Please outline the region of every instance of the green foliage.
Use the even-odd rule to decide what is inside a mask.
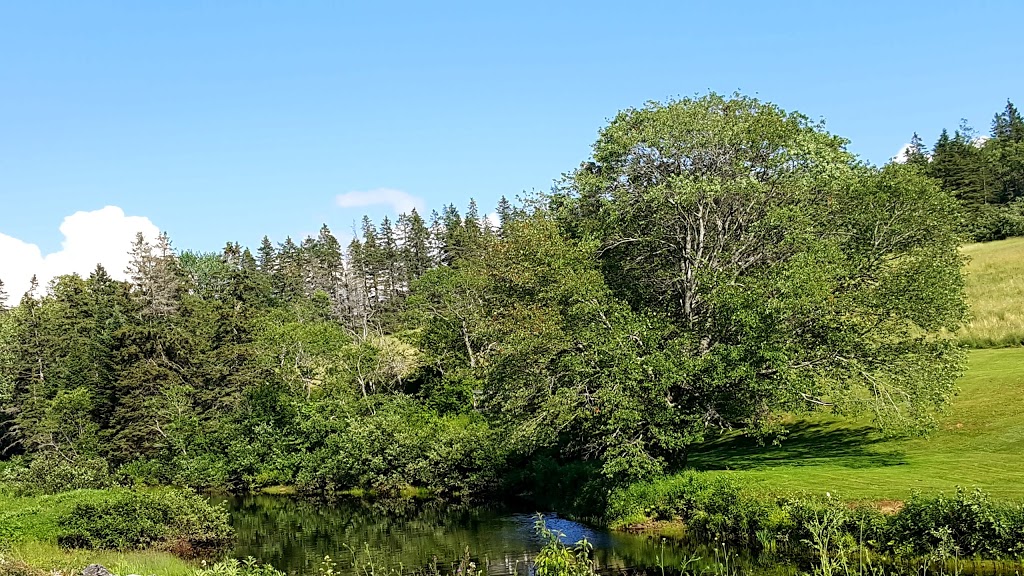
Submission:
[[[277,570],[269,564],[259,564],[253,557],[249,557],[243,560],[239,560],[234,558],[230,558],[207,567],[204,562],[204,566],[194,572],[194,576],[284,576],[283,572]]]
[[[753,490],[725,477],[704,473],[690,473],[650,483],[641,483],[613,492],[608,506],[608,517],[614,525],[624,526],[658,520],[676,521],[685,525],[686,536],[697,542],[727,542],[744,547],[779,553],[814,555],[821,566],[828,566],[842,551],[862,546],[875,552],[913,558],[929,555],[940,549],[947,550],[949,556],[1020,557],[1024,551],[1020,536],[1023,532],[1024,505],[994,502],[983,491],[958,488],[953,496],[916,494],[897,511],[885,514],[870,506],[854,506],[834,497],[778,496]]]
[[[943,130],[935,145],[929,158],[916,162],[926,174],[937,179],[943,188],[958,199],[963,208],[961,227],[965,235],[975,241],[987,241],[1004,239],[1013,236],[1024,235],[1024,222],[1021,217],[1021,200],[1024,196],[1024,141],[1021,136],[1020,115],[1012,103],[1008,101],[1005,110],[995,116],[989,138],[981,140],[969,126],[963,125],[950,136],[947,130]]]
[[[78,548],[126,550],[157,546],[185,554],[218,550],[230,540],[231,530],[225,510],[210,505],[206,499],[192,492],[179,490],[166,490],[155,492],[142,492],[115,490],[99,500],[79,503],[58,518],[57,524],[60,532],[56,540],[63,546]]]
[[[45,570],[33,567],[23,562],[6,560],[0,555],[0,576],[49,576]]]
[[[1024,506],[993,502],[987,494],[979,490],[968,491],[959,487],[953,495],[924,496],[916,493],[886,525],[884,534],[889,539],[882,545],[898,553],[923,555],[941,547],[948,547],[959,556],[980,555],[984,557],[1005,556],[1024,557]]]
[[[534,569],[537,576],[592,576],[597,574],[597,566],[592,557],[593,547],[585,538],[571,546],[564,544],[561,539],[565,535],[549,530],[542,515],[538,515],[535,525],[536,534],[546,543],[534,559]]]
[[[727,542],[744,546],[755,546],[758,542],[758,532],[765,531],[774,536],[786,534],[794,528],[787,505],[782,507],[773,497],[753,496],[744,492],[740,486],[724,477],[696,472],[690,472],[655,481],[634,484],[624,489],[613,491],[608,504],[607,515],[613,526],[622,526],[654,519],[682,521],[686,526],[687,535],[699,542]]]
[[[623,111],[600,133],[592,160],[575,171],[551,202],[562,230],[592,251],[611,295],[629,303],[634,320],[604,314],[613,329],[622,326],[623,338],[602,334],[624,353],[599,369],[619,392],[634,386],[637,407],[627,405],[608,416],[625,418],[608,431],[619,435],[603,455],[609,476],[640,478],[657,474],[669,462],[684,460],[689,446],[720,429],[742,428],[756,435],[778,431],[781,413],[822,409],[843,414],[869,412],[879,426],[895,432],[934,428],[934,415],[951,399],[963,359],[946,332],[957,329],[965,315],[956,201],[913,167],[893,165],[882,169],[863,168],[844,150],[844,142],[801,115],[746,97],[727,99],[713,94]]]
[[[191,576],[195,569],[194,563],[162,551],[127,551],[67,549],[59,547],[56,543],[34,541],[16,544],[10,552],[9,560],[39,570],[48,575],[59,574],[80,574],[83,568],[92,564],[99,564],[108,568],[113,574],[122,575],[135,574],[153,576]]]
[[[607,478],[601,475],[601,463],[594,460],[586,461],[574,460],[562,461],[556,451],[550,450],[532,454],[521,461],[513,461],[502,478],[502,493],[528,494],[538,508],[556,510],[575,518],[590,519],[596,523],[606,510],[609,485]]]
[[[495,455],[495,443],[489,428],[478,416],[458,415],[440,417],[422,408],[409,397],[372,397],[351,405],[327,400],[304,407],[302,430],[304,456],[298,464],[296,479],[299,488],[308,491],[337,492],[356,486],[383,492],[395,492],[407,486],[424,486],[446,493],[462,493],[483,488],[493,483],[493,475],[500,464]]]
[[[19,494],[55,494],[59,492],[82,489],[94,489],[105,488],[113,485],[114,480],[108,469],[108,463],[103,458],[82,458],[68,460],[54,453],[42,453],[37,455],[25,466],[13,466],[6,468],[0,476],[0,480]]]
[[[571,173],[560,188],[519,208],[503,199],[496,231],[473,200],[462,214],[451,204],[425,219],[415,211],[377,222],[364,217],[358,234],[345,248],[326,225],[305,240],[262,241],[255,254],[231,241],[216,253],[176,252],[165,233],[150,243],[140,235],[131,248],[127,282],[116,282],[100,267],[86,279],[66,275],[0,312],[0,458],[25,456],[31,464],[12,481],[39,491],[110,484],[104,461],[128,484],[244,489],[287,484],[306,491],[339,492],[355,488],[394,492],[413,486],[450,495],[509,489],[536,491],[561,470],[585,487],[575,492],[564,478],[549,493],[591,515],[603,507],[609,489],[685,468],[702,446],[732,430],[758,439],[781,436],[790,415],[818,411],[843,416],[865,413],[886,432],[927,431],[954,393],[963,358],[952,337],[965,317],[959,246],[965,219],[1009,235],[1019,213],[1020,117],[1010,103],[993,124],[993,139],[978,148],[967,129],[944,137],[930,158],[916,137],[906,166],[865,167],[820,123],[753,98],[710,95],[624,110],[602,129],[590,160]],[[704,505],[708,533],[741,531],[716,506]],[[714,501],[743,503],[713,489]]]

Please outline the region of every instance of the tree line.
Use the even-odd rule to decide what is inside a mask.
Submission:
[[[962,221],[961,225],[966,236],[975,241],[997,240],[1012,236],[1024,235],[1024,120],[1012,102],[1007,101],[1005,109],[994,116],[988,138],[981,136],[963,120],[952,135],[944,128],[931,150],[927,149],[920,137],[915,132],[906,152],[904,160],[938,181],[943,189],[957,198],[963,207]]]
[[[133,243],[127,282],[116,281],[100,266],[88,277],[62,276],[0,313],[0,448],[10,476],[60,466],[87,467],[137,482],[242,488],[287,484],[311,491],[421,486],[448,493],[529,492],[543,482],[548,493],[577,478],[600,486],[643,479],[686,466],[688,453],[727,430],[774,438],[784,432],[784,414],[811,411],[870,415],[888,432],[924,431],[954,392],[964,357],[948,336],[966,316],[960,254],[962,212],[958,197],[912,162],[867,167],[846,150],[846,141],[804,116],[749,97],[709,95],[624,110],[602,129],[591,156],[548,192],[516,205],[502,198],[496,225],[481,216],[474,202],[461,214],[452,204],[425,220],[416,211],[376,223],[364,217],[360,234],[344,247],[326,226],[302,242],[264,240],[255,252],[231,242],[218,253],[177,252],[166,235]]]

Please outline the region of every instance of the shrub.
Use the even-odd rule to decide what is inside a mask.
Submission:
[[[165,465],[158,460],[146,459],[139,459],[121,465],[117,470],[117,474],[119,481],[127,485],[155,487],[167,483]]]
[[[681,520],[686,526],[687,536],[697,541],[724,541],[751,546],[764,538],[767,530],[772,536],[781,531],[790,531],[792,523],[785,508],[772,497],[757,497],[746,495],[739,485],[725,477],[697,472],[686,472],[659,481],[637,484],[612,494],[609,501],[608,515],[618,525],[640,522],[646,519],[665,520]]]
[[[232,558],[216,563],[209,567],[205,566],[195,571],[193,576],[284,576],[283,572],[276,570],[271,564],[258,564],[254,557],[249,557],[242,561]]]
[[[186,556],[222,548],[230,539],[232,533],[226,509],[209,505],[206,499],[189,490],[172,490],[156,492],[143,492],[116,490],[98,501],[78,503],[57,520],[59,530],[58,543],[64,547],[125,550],[156,546]]]
[[[916,493],[897,514],[891,518],[886,528],[887,540],[884,544],[889,550],[905,555],[929,553],[937,549],[950,547],[960,555],[972,555],[979,554],[985,556],[1020,555],[1024,550],[1024,511],[1021,506],[993,503],[989,496],[980,490],[969,491],[959,488],[953,496],[940,495],[931,497],[923,497]]]
[[[597,574],[596,565],[592,558],[593,546],[584,538],[571,547],[561,541],[563,534],[549,530],[542,515],[538,515],[535,524],[535,530],[539,538],[546,542],[534,560],[534,573],[538,576],[593,576]]]
[[[4,481],[14,489],[15,493],[27,495],[38,494],[51,494],[80,489],[98,489],[110,487],[114,484],[112,476],[109,472],[107,461],[102,458],[80,458],[69,460],[54,453],[46,452],[36,455],[26,467],[8,467],[4,472]]]

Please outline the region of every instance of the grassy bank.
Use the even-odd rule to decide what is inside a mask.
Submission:
[[[79,574],[83,568],[91,564],[101,564],[116,575],[135,574],[150,576],[192,576],[198,566],[165,552],[153,551],[124,552],[101,550],[88,550],[64,549],[51,542],[30,541],[12,545],[10,549],[1,555],[5,560],[26,565],[49,573],[72,574]]]
[[[164,489],[142,493],[124,489],[77,490],[56,494],[22,495],[0,492],[0,560],[6,563],[18,563],[49,572],[76,573],[89,564],[102,564],[116,574],[140,574],[160,576],[182,576],[194,573],[197,565],[171,553],[203,549],[195,546],[222,541],[230,531],[223,512],[209,506],[202,497],[186,492]],[[68,543],[89,544],[77,547]]]
[[[970,260],[967,267],[967,295],[971,308],[973,319],[958,335],[960,342],[968,346],[976,348],[1011,346],[1024,344],[1024,236],[1000,241],[967,245],[962,251]]]

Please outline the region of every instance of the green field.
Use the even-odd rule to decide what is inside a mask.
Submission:
[[[1000,241],[968,245],[962,251],[969,259],[967,270],[967,296],[971,306],[972,320],[958,335],[961,343],[976,348],[1022,345],[1024,341],[1024,236]]]
[[[744,438],[727,438],[713,443],[691,460],[698,469],[715,470],[754,486],[770,490],[819,493],[828,492],[850,499],[903,500],[915,490],[926,492],[951,491],[957,486],[979,487],[1000,498],[1024,499],[1024,347],[1019,346],[1024,340],[1024,237],[967,246],[962,250],[968,256],[967,293],[973,320],[957,335],[961,343],[972,348],[967,372],[960,382],[960,393],[940,422],[939,429],[926,438],[887,439],[877,434],[869,425],[828,418],[800,420],[790,424],[791,434],[780,446],[760,446]]]
[[[929,492],[953,490],[956,486],[979,487],[1000,498],[1024,499],[1024,348],[971,350],[968,371],[960,383],[961,391],[937,431],[926,438],[887,440],[877,435],[870,427],[837,420],[820,419],[793,423],[791,436],[778,447],[764,447],[743,439],[729,439],[716,442],[691,460],[697,468],[713,470],[770,490],[821,493],[828,492],[847,499],[904,500],[914,490]]]

